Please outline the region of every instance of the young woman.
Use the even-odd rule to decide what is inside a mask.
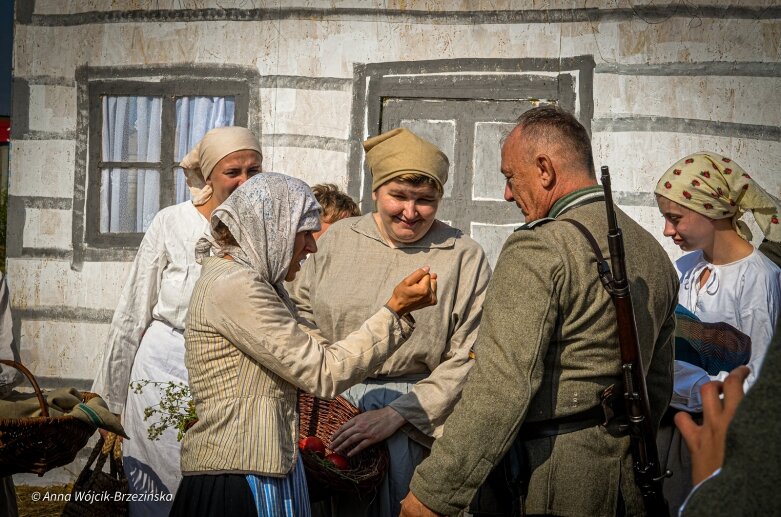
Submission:
[[[691,252],[675,262],[680,274],[679,304],[705,323],[725,322],[751,338],[751,354],[747,365],[750,370],[744,386],[746,390],[756,381],[773,334],[781,302],[781,269],[750,244],[751,233],[740,219],[745,212],[750,211],[768,241],[775,242],[781,241],[778,204],[740,166],[730,159],[710,152],[701,152],[686,157],[674,164],[658,181],[655,191],[659,208],[665,220],[664,235],[671,238],[682,250]],[[677,410],[695,413],[702,411],[700,388],[711,380],[724,381],[730,370],[706,372],[703,368],[682,360],[676,360],[674,389],[671,405],[659,433],[660,455],[674,475],[665,485],[665,493],[675,514],[691,487],[689,453],[671,418]]]
[[[478,244],[460,231],[436,219],[438,207],[448,175],[449,160],[437,147],[402,127],[364,141],[367,165],[371,168],[373,197],[377,212],[336,222],[318,242],[321,251],[305,262],[301,278],[292,294],[302,315],[314,322],[327,339],[341,340],[360,327],[362,321],[378,309],[393,286],[414,264],[427,263],[448,281],[441,286],[438,305],[415,314],[418,330],[405,346],[373,372],[368,380],[355,386],[342,395],[363,411],[335,434],[333,444],[341,453],[354,454],[372,444],[386,440],[390,453],[389,472],[375,497],[370,493],[362,500],[344,497],[334,501],[334,515],[349,517],[390,517],[399,515],[401,499],[406,495],[414,469],[423,460],[434,438],[441,434],[443,424],[458,400],[472,361],[468,358],[477,333],[490,271],[484,252]]]
[[[436,275],[420,267],[394,287],[386,303],[371,314],[355,333],[329,345],[303,330],[282,282],[293,280],[305,255],[318,251],[312,234],[320,228],[319,206],[308,187],[302,181],[273,172],[253,177],[217,209],[211,217],[211,237],[200,241],[196,252],[204,267],[192,295],[185,332],[186,360],[198,421],[185,435],[182,447],[182,470],[184,478],[175,499],[172,515],[191,516],[228,515],[232,516],[307,517],[310,512],[305,478],[297,447],[297,388],[327,399],[366,377],[405,341],[414,328],[405,316],[410,312],[436,303]]]
[[[208,217],[234,190],[261,170],[261,147],[253,133],[243,127],[223,127],[210,130],[181,162],[193,200],[162,209],[154,218],[145,234],[129,273],[113,318],[103,356],[92,390],[102,396],[113,413],[121,415],[123,424],[131,440],[124,442],[123,453],[131,493],[165,495],[175,494],[181,478],[177,430],[169,429],[156,441],[148,440],[147,429],[150,423],[144,421],[145,408],[158,405],[163,395],[162,386],[148,385],[140,394],[128,389],[130,381],[149,380],[159,382],[188,382],[184,361],[184,324],[191,293],[200,272],[194,253],[195,244],[208,228]],[[158,497],[154,500],[131,501],[130,515],[167,516],[172,505],[169,499]]]

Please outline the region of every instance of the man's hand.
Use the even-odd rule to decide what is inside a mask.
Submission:
[[[434,512],[427,507],[410,491],[401,504],[401,508],[400,517],[438,517],[442,515]]]
[[[675,423],[682,435],[690,451],[692,459],[692,481],[695,486],[708,477],[723,464],[726,441],[726,435],[728,427],[740,402],[744,398],[743,383],[751,371],[745,366],[741,366],[733,370],[723,382],[713,381],[703,385],[701,392],[703,411],[703,422],[701,426],[696,424],[688,413],[682,412],[677,413],[675,417]]]
[[[357,415],[342,426],[333,434],[331,447],[338,453],[353,456],[364,449],[389,437],[407,421],[396,411],[387,405],[381,409],[368,411]]]

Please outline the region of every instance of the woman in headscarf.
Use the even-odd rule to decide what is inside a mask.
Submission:
[[[418,330],[405,346],[371,374],[371,378],[342,394],[363,412],[336,432],[333,443],[338,452],[354,454],[368,446],[386,440],[390,454],[389,470],[376,495],[368,494],[362,499],[344,497],[333,500],[334,515],[350,517],[366,516],[381,517],[397,516],[415,467],[421,462],[459,398],[471,364],[470,353],[477,334],[490,269],[482,247],[459,230],[436,219],[437,210],[448,176],[449,160],[437,147],[406,129],[399,128],[369,139],[364,144],[367,164],[372,174],[372,196],[376,203],[376,212],[336,222],[318,242],[321,251],[306,261],[293,296],[302,314],[315,323],[325,337],[331,340],[342,339],[358,328],[361,322],[380,307],[386,292],[415,264],[425,261],[449,282],[440,289],[438,305],[416,313]]]
[[[750,338],[750,353],[747,364],[750,371],[744,387],[747,391],[757,379],[777,321],[781,299],[781,269],[750,243],[751,233],[740,217],[750,211],[768,241],[781,242],[781,228],[779,224],[779,205],[739,165],[730,159],[711,152],[699,152],[683,158],[668,169],[658,182],[655,190],[658,206],[665,219],[664,235],[671,238],[682,250],[691,252],[675,262],[680,274],[679,305],[703,323],[727,323]],[[712,344],[701,349],[703,354],[713,353],[714,358],[702,357],[700,361],[675,360],[675,380],[670,412],[666,416],[659,434],[660,452],[675,476],[664,484],[672,512],[676,512],[691,487],[689,454],[678,431],[674,429],[671,417],[679,410],[695,413],[702,411],[700,388],[711,380],[723,381],[737,364],[726,366],[720,371],[705,371],[702,364],[720,364],[710,360],[738,357],[737,350]],[[735,347],[736,342],[724,344]]]
[[[181,479],[179,456],[180,448],[176,429],[167,429],[156,442],[148,439],[147,429],[151,422],[144,422],[145,409],[159,404],[164,394],[165,384],[150,384],[140,392],[128,389],[130,382],[144,380],[162,383],[187,383],[187,373],[184,363],[184,323],[192,289],[201,271],[194,254],[195,244],[208,228],[210,213],[245,181],[261,171],[262,156],[259,142],[250,130],[239,127],[224,127],[210,130],[182,161],[192,200],[159,210],[146,232],[133,262],[112,321],[102,360],[92,390],[104,398],[112,412],[120,415],[127,433],[132,439],[124,443],[123,456],[131,493],[168,496],[152,500],[131,501],[130,515],[168,515],[171,505],[170,499],[175,492]]]
[[[198,421],[184,436],[182,451],[183,480],[175,500],[172,515],[192,516],[233,515],[308,517],[309,505],[303,466],[297,451],[297,388],[329,399],[370,373],[403,343],[413,329],[409,312],[436,303],[436,275],[420,267],[392,289],[392,294],[355,332],[340,341],[329,344],[304,331],[282,282],[293,280],[307,254],[318,251],[312,234],[320,229],[319,206],[309,188],[299,180],[279,174],[269,173],[254,177],[232,195],[211,217],[211,237],[202,239],[196,252],[203,264],[202,274],[194,289],[186,326],[186,360]]]

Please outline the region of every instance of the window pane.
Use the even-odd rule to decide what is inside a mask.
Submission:
[[[194,145],[211,129],[218,127],[230,126],[234,124],[235,106],[235,98],[231,96],[227,97],[213,97],[194,96],[176,98],[176,124],[175,147],[175,159],[178,163]],[[177,203],[190,199],[190,195],[182,169],[175,168],[176,199]]]
[[[477,122],[475,126],[474,138],[473,199],[504,201],[505,178],[501,173],[501,139],[513,129],[515,123],[489,122]]]
[[[444,192],[443,197],[450,197],[452,190],[454,180],[455,164],[454,160],[455,152],[455,120],[417,120],[405,119],[401,121],[400,126],[410,130],[422,138],[436,145],[447,157],[450,164],[448,181],[443,188]]]
[[[103,96],[103,115],[102,160],[117,162],[159,162],[160,156],[162,97]]]
[[[503,225],[499,225],[471,222],[471,237],[483,247],[490,265],[494,268],[505,241],[520,224]]]
[[[101,170],[101,188],[100,233],[133,233],[146,231],[153,218],[159,209],[160,189],[160,174],[158,170],[114,168]]]

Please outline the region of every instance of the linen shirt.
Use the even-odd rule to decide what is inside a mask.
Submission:
[[[203,273],[194,290],[185,332],[185,362],[198,420],[185,435],[182,446],[182,470],[183,474],[240,472],[282,477],[291,471],[297,455],[298,417],[296,405],[297,387],[322,398],[331,398],[364,378],[404,342],[412,331],[412,326],[386,308],[381,308],[344,340],[327,345],[301,328],[295,315],[273,287],[249,268],[224,258],[210,257],[203,260]]]
[[[183,329],[192,290],[200,274],[200,266],[195,259],[195,244],[208,228],[208,223],[190,200],[163,209],[156,215],[144,236],[127,278],[118,304],[114,313],[100,368],[91,390],[101,395],[112,412],[121,413],[125,405],[133,362],[145,331],[153,319],[161,321],[176,329]]]
[[[389,405],[423,434],[435,438],[441,435],[441,427],[457,400],[471,364],[469,354],[477,335],[484,297],[490,274],[490,268],[482,248],[462,232],[436,220],[425,236],[413,243],[391,248],[382,237],[372,214],[342,220],[332,225],[318,242],[319,251],[306,260],[291,296],[302,316],[315,323],[328,340],[340,340],[358,328],[364,320],[379,309],[389,299],[396,284],[419,267],[427,265],[438,275],[437,305],[414,312],[418,330],[403,347],[373,373],[372,377],[389,378],[425,374],[425,378],[417,382],[410,392],[397,398]]]
[[[696,315],[703,322],[726,322],[751,337],[751,357],[747,366],[752,370],[744,384],[745,391],[749,389],[757,379],[775,327],[781,301],[781,269],[755,248],[749,256],[729,264],[715,265],[705,261],[701,249],[686,255],[675,261],[680,275],[679,303]],[[711,380],[724,380],[730,372],[723,371],[711,377],[700,367],[676,359],[674,392],[671,406],[690,411],[701,411],[700,388]],[[705,269],[710,269],[710,275],[705,285],[699,288],[699,278]]]

